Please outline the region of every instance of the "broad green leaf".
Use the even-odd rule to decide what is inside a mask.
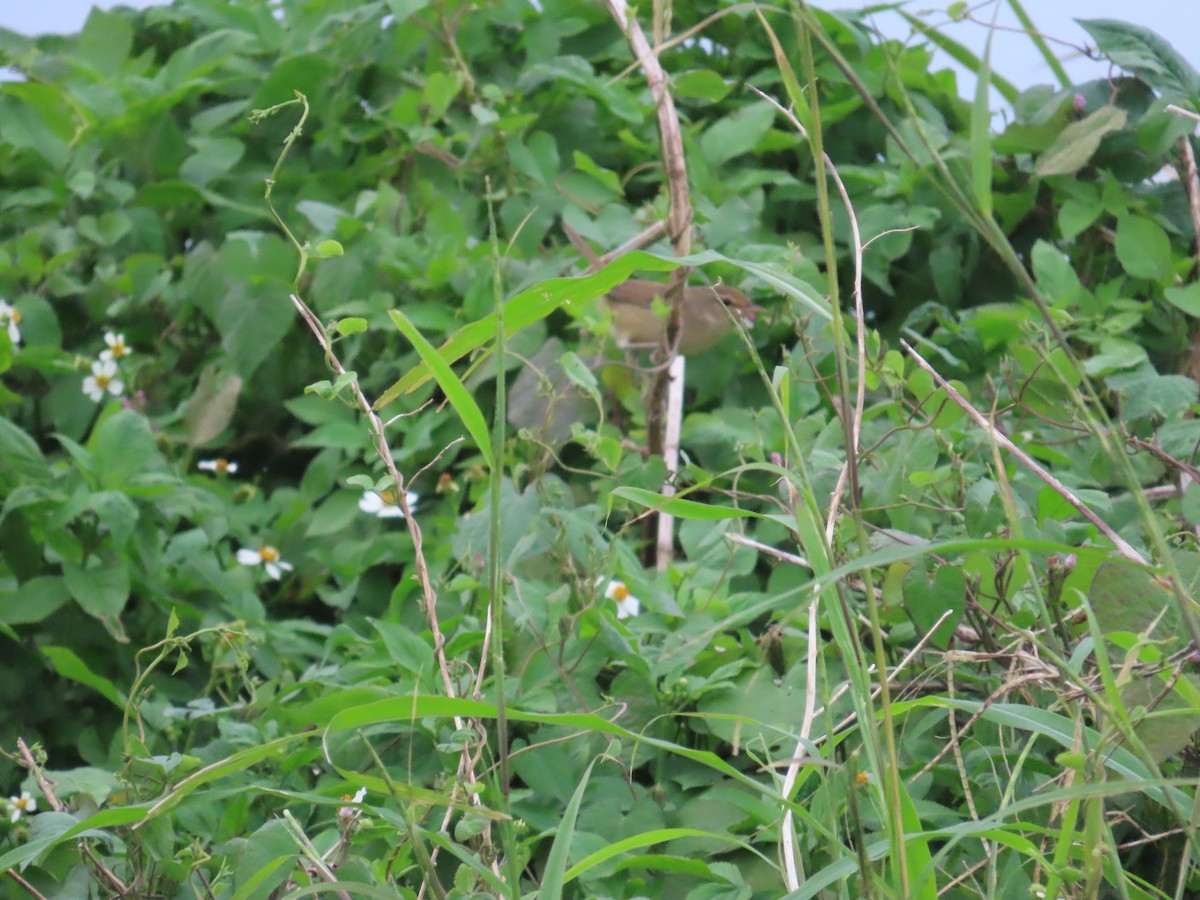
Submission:
[[[37,858],[44,852],[77,836],[90,833],[100,837],[106,829],[117,828],[135,823],[144,817],[148,804],[107,808],[83,820],[73,814],[50,811],[39,813],[36,819],[38,833],[32,834],[29,840],[0,857],[0,872],[19,867]]]
[[[9,625],[30,624],[40,622],[52,615],[72,597],[62,576],[43,575],[31,579],[8,591],[0,591],[0,622]]]
[[[126,700],[111,681],[93,672],[83,660],[71,648],[56,646],[42,646],[41,651],[49,660],[54,668],[61,676],[89,687],[111,702],[119,709],[125,710]]]
[[[344,256],[344,248],[342,244],[335,240],[326,240],[320,242],[314,249],[315,257],[322,259],[336,258]]]
[[[424,100],[434,121],[439,120],[444,116],[451,103],[462,87],[461,76],[456,72],[434,72],[427,77],[423,95]]]
[[[1162,37],[1149,29],[1126,22],[1109,19],[1079,19],[1078,24],[1087,31],[1096,42],[1098,49],[1115,64],[1138,75],[1163,95],[1196,103],[1200,98],[1200,74]]]
[[[671,83],[673,96],[677,99],[699,99],[714,103],[720,102],[731,91],[731,86],[716,72],[701,69],[686,72],[673,78]]]
[[[204,368],[197,385],[184,410],[184,420],[188,435],[188,445],[194,449],[204,446],[221,435],[231,422],[243,387],[243,380],[233,373],[222,373],[215,363]]]
[[[1066,126],[1054,142],[1038,159],[1035,170],[1040,177],[1047,177],[1053,175],[1073,175],[1088,163],[1106,134],[1124,129],[1128,116],[1124,110],[1113,106],[1105,106],[1096,110],[1083,119]]]
[[[0,472],[0,484],[13,484],[13,477],[40,481],[46,478],[49,472],[46,461],[36,442],[24,431],[6,417],[0,416],[0,457],[4,462],[3,468]]]
[[[133,44],[133,30],[128,17],[117,12],[110,12],[94,7],[90,12],[78,39],[75,50],[78,60],[102,76],[114,76],[128,56]]]
[[[1165,299],[1174,306],[1191,317],[1200,317],[1200,282],[1192,282],[1182,287],[1167,287],[1164,291]]]
[[[399,310],[390,310],[389,314],[397,328],[411,342],[456,411],[489,467],[494,466],[490,435],[485,419],[474,399],[438,351],[420,333],[407,317]]]
[[[285,881],[295,864],[296,850],[294,839],[282,819],[273,818],[245,838],[233,866],[233,886],[237,889],[234,895],[235,900],[249,900],[266,895]]]
[[[1172,278],[1173,262],[1170,240],[1164,229],[1154,221],[1144,216],[1125,215],[1118,219],[1115,250],[1118,258],[1126,272],[1135,277],[1167,282]]]
[[[623,191],[619,177],[615,172],[601,167],[587,154],[576,149],[573,153],[573,160],[576,169],[594,178],[606,187],[615,195],[621,195]]]
[[[211,181],[227,174],[240,162],[246,151],[245,145],[239,140],[227,137],[214,137],[203,135],[192,138],[190,142],[195,149],[195,153],[181,164],[179,171],[180,176],[187,181],[200,187],[206,186]]]
[[[129,573],[123,560],[117,558],[93,556],[90,564],[86,567],[67,560],[62,563],[64,580],[70,594],[84,611],[98,619],[112,619],[120,615],[129,599],[130,591]]]
[[[732,159],[753,149],[766,134],[774,121],[775,109],[764,101],[739,108],[719,119],[707,129],[700,139],[700,148],[708,164],[715,169]]]

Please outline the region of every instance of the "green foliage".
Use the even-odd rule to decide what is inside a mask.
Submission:
[[[79,36],[0,40],[23,79],[0,84],[0,591],[3,778],[15,797],[0,821],[0,867],[49,897],[131,889],[159,896],[284,897],[339,890],[350,896],[683,897],[1169,895],[1182,893],[1181,853],[1196,853],[1196,676],[1197,377],[1195,229],[1182,183],[1153,176],[1170,166],[1187,176],[1192,124],[1166,107],[1200,105],[1200,75],[1159,36],[1120,21],[1082,23],[1121,75],[1096,83],[1041,86],[1019,93],[996,67],[913,17],[928,44],[881,43],[854,14],[677,3],[671,29],[703,28],[659,53],[679,112],[694,221],[692,258],[677,260],[664,241],[582,276],[561,221],[606,251],[668,216],[654,100],[602,5],[525,3],[176,0],[170,7],[93,12]],[[643,373],[604,354],[610,325],[597,298],[627,277],[670,273],[684,264],[698,281],[735,283],[768,310],[751,329],[690,360],[676,496],[663,498],[664,463],[647,457]],[[748,84],[791,108],[833,163],[851,202],[822,210],[812,143]],[[663,572],[643,564],[648,512],[678,519],[677,559]],[[930,69],[931,45],[973,65],[983,76],[973,101],[960,97],[953,73]],[[1019,462],[959,402],[973,404],[1028,455]],[[989,84],[1013,105],[1003,130],[992,130]],[[403,485],[391,478],[363,402],[376,414]],[[1154,569],[1113,561],[1114,545],[1154,560]],[[852,318],[859,235],[863,322]]]

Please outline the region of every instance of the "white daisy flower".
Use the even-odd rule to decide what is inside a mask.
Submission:
[[[22,792],[19,797],[10,797],[8,803],[10,822],[15,823],[19,820],[22,814],[28,815],[36,812],[37,808],[36,800],[27,792]]]
[[[118,376],[118,370],[117,363],[113,360],[101,360],[92,363],[91,374],[84,378],[82,389],[85,394],[96,403],[102,401],[106,393],[116,396],[120,396],[124,392],[125,384]]]
[[[294,567],[291,563],[284,561],[277,549],[268,544],[258,548],[242,548],[238,550],[236,556],[239,563],[249,566],[263,565],[269,577],[276,580],[280,579],[284,571],[292,571]]]
[[[638,615],[640,611],[640,601],[629,590],[623,581],[615,579],[610,579],[603,593],[607,599],[615,601],[617,609],[617,619],[623,619]]]
[[[404,517],[404,513],[398,502],[396,495],[389,489],[382,492],[366,491],[358,503],[359,509],[364,512],[382,518]],[[419,497],[415,492],[407,491],[406,496],[409,509],[415,512]]]
[[[21,319],[20,311],[6,301],[0,300],[0,328],[5,328],[11,341],[15,345],[19,343],[21,339],[19,327]]]
[[[208,460],[202,460],[197,463],[197,467],[201,470],[210,471],[220,475],[232,475],[237,473],[238,469],[238,463],[224,458],[216,458]]]
[[[338,815],[341,819],[347,823],[351,823],[359,818],[360,810],[355,806],[348,805],[339,808]],[[345,803],[357,804],[361,803],[365,798],[367,791],[365,787],[361,787],[352,797],[345,795],[341,798]]]
[[[126,344],[124,335],[112,332],[108,332],[103,336],[108,349],[104,350],[100,355],[100,360],[107,360],[118,361],[132,354],[132,350],[130,350]]]

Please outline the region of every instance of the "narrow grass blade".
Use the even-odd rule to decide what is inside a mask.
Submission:
[[[990,57],[993,33],[989,32],[982,59],[977,70],[976,91],[972,107],[969,135],[971,158],[972,188],[981,213],[990,219],[993,205],[992,190],[992,146],[990,125],[991,117],[989,100],[991,80]]]
[[[489,468],[493,466],[493,457],[491,441],[487,425],[483,415],[473,398],[442,356],[424,337],[404,314],[396,309],[388,312],[396,326],[413,345],[447,397],[474,441]]]
[[[565,873],[569,850],[574,836],[575,824],[590,776],[596,760],[593,760],[586,769],[564,813],[549,854],[537,896],[538,900],[560,900],[565,880]]]
[[[1061,87],[1066,88],[1070,87],[1072,82],[1061,63],[1049,47],[1046,41],[1035,27],[1031,18],[1025,11],[1019,0],[1008,0],[1009,6],[1043,58],[1047,65],[1055,75]]]

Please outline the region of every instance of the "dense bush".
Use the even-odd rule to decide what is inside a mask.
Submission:
[[[662,574],[642,562],[665,465],[647,454],[646,372],[620,361],[598,296],[627,276],[677,269],[666,240],[584,277],[562,222],[605,251],[669,215],[656,108],[624,35],[603,6],[585,3],[179,0],[169,7],[92,13],[79,36],[30,40],[0,31],[0,49],[23,78],[0,85],[0,599],[3,778],[12,794],[0,872],[45,896],[416,896],[506,895],[640,897],[1178,895],[1193,886],[1195,754],[1200,682],[1188,673],[1195,640],[1197,381],[1193,121],[1166,108],[1200,109],[1200,75],[1158,35],[1101,19],[1084,25],[1114,69],[1110,80],[1016,91],[978,59],[980,95],[964,100],[950,71],[930,71],[931,44],[968,56],[934,29],[923,46],[881,41],[855,15],[697,3],[677,8],[661,58],[680,118],[693,214],[694,281],[736,283],[767,310],[752,330],[688,361],[676,561]],[[835,166],[854,211],[819,191],[813,146],[764,95],[793,108]],[[411,493],[401,502],[355,389],[384,417],[389,453]],[[997,131],[987,104],[990,83],[1012,108]],[[860,235],[863,318],[853,315]],[[496,352],[497,299],[504,299],[503,353]]]

